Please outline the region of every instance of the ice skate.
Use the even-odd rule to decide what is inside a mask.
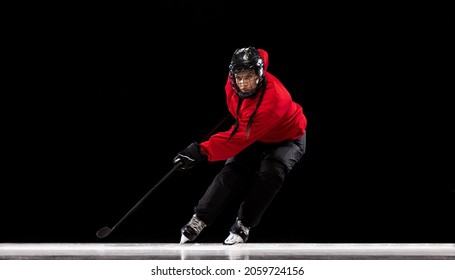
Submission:
[[[200,233],[206,226],[206,224],[198,218],[196,214],[194,214],[189,222],[183,227],[182,227],[181,231],[182,237],[181,235],[180,245],[185,243],[189,241],[193,241]]]
[[[232,226],[230,230],[230,234],[225,240],[223,243],[225,245],[232,245],[240,243],[244,243],[248,240],[250,228],[243,225],[241,221],[237,218],[235,222]]]

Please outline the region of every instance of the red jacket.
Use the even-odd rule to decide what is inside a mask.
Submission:
[[[236,155],[244,149],[254,142],[258,141],[266,143],[274,143],[286,140],[292,140],[300,138],[304,133],[307,124],[307,120],[300,105],[294,102],[290,94],[284,86],[277,78],[267,71],[269,61],[268,54],[265,50],[257,49],[263,60],[265,76],[266,80],[264,97],[259,107],[250,129],[249,135],[245,135],[247,124],[251,115],[254,111],[260,95],[260,91],[254,98],[245,98],[237,117],[237,106],[239,98],[232,88],[229,76],[225,86],[227,106],[230,113],[239,120],[239,126],[237,131],[229,141],[227,141],[234,127],[234,125],[227,131],[217,133],[211,136],[207,141],[200,143],[200,150],[207,155],[210,162],[224,160]]]

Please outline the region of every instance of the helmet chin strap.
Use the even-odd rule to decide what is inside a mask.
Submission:
[[[237,95],[241,98],[251,98],[255,96],[258,91],[258,88],[255,89],[249,92],[236,91]]]

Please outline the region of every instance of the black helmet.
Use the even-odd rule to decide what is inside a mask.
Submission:
[[[229,67],[229,73],[231,80],[231,84],[234,90],[239,96],[243,98],[252,97],[261,87],[264,83],[265,79],[264,74],[264,65],[263,60],[260,55],[256,48],[252,47],[248,47],[246,48],[240,48],[235,51],[232,57]],[[234,74],[248,69],[253,69],[259,78],[259,82],[257,88],[252,92],[246,93],[242,93],[239,89],[235,81]]]

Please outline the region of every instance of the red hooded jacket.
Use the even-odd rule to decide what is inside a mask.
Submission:
[[[261,103],[255,116],[248,135],[246,134],[246,130],[249,119],[255,109],[260,96],[260,92],[252,98],[245,98],[237,115],[237,106],[239,101],[239,97],[234,91],[231,85],[229,76],[225,86],[226,98],[228,109],[234,118],[238,118],[239,124],[237,131],[228,142],[228,140],[234,127],[234,125],[227,131],[217,133],[211,136],[207,141],[200,143],[200,149],[208,158],[209,162],[224,160],[236,155],[244,149],[254,142],[258,141],[266,143],[275,143],[287,140],[294,140],[300,138],[304,133],[307,124],[307,120],[300,105],[294,102],[290,94],[281,82],[277,78],[267,71],[269,63],[268,54],[265,50],[257,49],[264,62],[264,70],[266,82],[264,95]]]

